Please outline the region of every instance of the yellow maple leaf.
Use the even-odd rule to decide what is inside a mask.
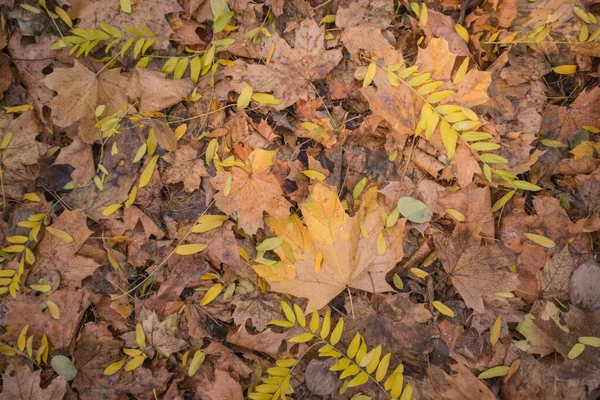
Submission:
[[[319,309],[348,287],[371,292],[381,292],[394,290],[385,282],[385,276],[404,255],[401,243],[406,219],[400,219],[387,233],[381,214],[384,209],[377,201],[377,188],[373,187],[364,193],[359,211],[352,217],[345,213],[335,189],[318,182],[313,188],[310,196],[301,206],[303,221],[295,214],[286,219],[266,218],[267,224],[276,235],[283,238],[292,248],[294,261],[290,260],[281,247],[274,250],[281,261],[274,265],[253,265],[254,270],[271,285],[271,290],[309,299],[307,310]],[[388,246],[384,254],[378,255],[377,240],[382,232]],[[314,268],[318,258],[321,264],[320,269]]]

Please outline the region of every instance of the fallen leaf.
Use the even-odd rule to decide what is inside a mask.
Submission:
[[[49,385],[42,389],[40,386],[41,382],[40,376],[41,370],[34,372],[30,370],[28,366],[21,366],[17,367],[11,366],[3,373],[3,385],[2,396],[6,398],[28,400],[62,399],[67,391],[67,381],[61,376],[51,381]]]
[[[445,271],[449,274],[452,283],[465,302],[467,306],[480,313],[484,313],[484,304],[481,296],[492,296],[494,292],[515,290],[518,286],[519,281],[516,275],[510,273],[506,267],[511,263],[498,244],[482,246],[478,230],[481,225],[470,225],[458,224],[451,237],[445,237],[441,234],[434,235],[435,246]]]
[[[378,255],[376,243],[378,236],[384,229],[384,224],[379,215],[383,207],[378,204],[376,188],[372,188],[363,198],[360,211],[353,217],[348,216],[344,211],[335,190],[318,182],[313,188],[310,197],[301,205],[304,221],[293,215],[287,219],[267,218],[267,224],[276,235],[285,239],[292,249],[295,260],[290,260],[280,248],[275,250],[283,261],[273,266],[263,265],[252,266],[258,274],[269,282],[272,290],[310,299],[306,310],[320,309],[341,292],[350,287],[371,292],[380,292],[393,290],[385,280],[385,274],[405,255],[401,246],[394,246],[390,244],[400,242],[402,237],[406,220],[402,219],[393,227],[390,235],[385,236],[388,248],[384,255]],[[315,272],[315,261],[318,253],[322,253],[322,264],[319,272]],[[366,237],[362,236],[361,231],[366,232]]]
[[[291,48],[289,44],[276,33],[265,40],[262,49],[263,57],[266,57],[271,45],[275,45],[275,49],[269,65],[248,64],[240,60],[236,61],[234,67],[224,73],[233,77],[234,81],[239,82],[239,93],[250,82],[255,92],[271,92],[280,103],[272,108],[280,110],[290,106],[299,100],[307,100],[310,89],[310,82],[322,79],[338,64],[342,57],[341,50],[325,50],[322,30],[313,19],[307,18],[301,22],[296,32],[295,47]]]
[[[165,169],[164,175],[165,179],[165,183],[169,184],[183,182],[185,191],[189,193],[199,189],[202,176],[209,176],[204,166],[204,162],[201,158],[197,158],[197,150],[191,146],[187,145],[178,148],[174,153],[169,153],[162,158],[172,165]]]
[[[179,331],[177,324],[177,315],[171,315],[161,321],[155,312],[143,309],[139,317],[148,343],[147,344],[154,347],[163,356],[168,357],[172,354],[181,350],[188,344],[184,341],[176,336]]]
[[[275,152],[256,149],[249,156],[244,168],[234,166],[231,173],[233,177],[230,194],[225,197],[224,192],[229,172],[217,172],[217,176],[210,180],[211,185],[219,191],[215,196],[215,202],[218,208],[228,215],[236,213],[239,226],[248,234],[254,234],[259,228],[263,227],[263,211],[275,217],[284,218],[289,212],[289,205],[285,199],[277,178],[270,171]]]

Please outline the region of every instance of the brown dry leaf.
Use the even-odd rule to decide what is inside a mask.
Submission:
[[[77,341],[74,358],[78,373],[73,382],[73,387],[76,388],[82,400],[88,400],[99,399],[110,400],[118,398],[118,394],[113,390],[118,380],[119,374],[107,376],[103,373],[107,366],[117,361],[122,357],[121,353],[121,349],[123,342],[116,340],[110,332],[107,325],[90,322],[84,326]]]
[[[240,92],[246,85],[251,85],[255,92],[271,92],[281,103],[272,107],[281,110],[293,104],[300,99],[308,101],[311,90],[310,83],[324,78],[342,59],[341,49],[325,50],[323,35],[323,31],[314,20],[309,18],[302,21],[296,31],[294,49],[282,38],[277,33],[265,40],[262,50],[262,57],[266,57],[271,45],[275,44],[275,48],[270,65],[250,64],[238,60],[233,68],[225,70],[225,74],[233,77],[236,84],[236,91]]]
[[[155,312],[143,309],[139,317],[141,323],[147,340],[147,344],[152,346],[161,354],[166,357],[187,347],[187,342],[177,337],[179,331],[176,314],[172,314],[161,321]]]
[[[570,300],[584,308],[596,311],[600,310],[600,267],[594,259],[590,258],[588,261],[578,267],[571,277],[570,290]]]
[[[6,149],[2,151],[2,166],[14,170],[20,170],[27,166],[35,164],[48,148],[48,146],[35,140],[40,133],[41,129],[39,125],[34,111],[30,110],[15,118],[8,114],[0,111],[0,143],[8,132],[12,132],[12,137]]]
[[[237,346],[240,346],[255,351],[263,352],[272,356],[278,355],[283,342],[287,343],[287,341],[294,336],[303,332],[300,327],[294,327],[281,333],[273,332],[270,327],[256,335],[248,333],[248,329],[243,323],[237,331],[229,331],[227,338],[227,342]],[[291,342],[288,346],[292,346]]]
[[[62,399],[66,393],[68,388],[66,380],[61,375],[51,381],[49,385],[42,389],[40,386],[41,380],[41,370],[33,372],[28,366],[24,365],[15,367],[11,365],[3,374],[3,389],[1,393],[2,397],[6,399],[35,400]]]
[[[424,28],[424,32],[427,37],[434,37],[443,38],[448,41],[450,51],[459,56],[469,56],[470,54],[469,49],[467,45],[457,32],[455,28],[455,22],[453,18],[449,16],[431,9],[428,11],[428,23]]]
[[[106,237],[117,236],[123,236],[128,231],[134,231],[138,223],[141,223],[144,231],[145,237],[147,241],[153,234],[157,239],[161,239],[165,236],[165,232],[150,218],[141,210],[134,206],[126,208],[121,218],[117,219],[112,219],[105,222],[105,227],[107,228]]]
[[[478,187],[474,182],[463,189],[453,192],[449,191],[441,192],[437,201],[444,209],[454,209],[460,211],[466,218],[464,222],[474,224],[481,224],[481,233],[484,237],[491,238],[495,237],[495,222],[493,214],[491,211],[491,199],[489,187]]]
[[[48,105],[52,110],[52,120],[59,126],[65,128],[79,121],[79,136],[84,143],[90,144],[100,139],[99,130],[95,128],[96,120],[92,111],[99,105],[106,105],[105,114],[111,115],[128,103],[126,92],[127,77],[122,76],[119,69],[106,70],[98,75],[91,71],[75,59],[73,68],[55,68],[53,73],[47,76],[44,82],[47,87],[57,92],[57,96],[52,99]]]
[[[518,287],[519,281],[517,275],[510,273],[507,267],[512,262],[505,256],[501,247],[496,244],[482,246],[480,232],[481,224],[458,224],[451,237],[444,237],[441,233],[434,236],[435,246],[445,271],[449,274],[452,283],[463,299],[466,305],[480,313],[484,313],[484,305],[482,296],[492,296],[497,292],[509,292],[514,290]]]
[[[74,0],[68,10],[69,16],[73,19],[79,19],[78,28],[97,28],[99,22],[109,24],[120,30],[125,35],[129,35],[123,26],[127,24],[139,30],[140,24],[144,24],[149,30],[157,36],[154,48],[166,48],[169,42],[164,38],[168,38],[174,33],[166,18],[167,14],[177,13],[184,10],[177,3],[169,0],[138,1],[133,3],[133,13],[125,13],[121,10],[120,3],[116,1],[108,4],[101,2],[90,2],[86,0]]]
[[[207,381],[202,381],[197,387],[196,393],[203,398],[210,399],[233,400],[243,400],[244,398],[242,387],[238,381],[231,376],[231,374],[221,369],[216,369],[214,373],[214,382]]]
[[[236,214],[239,227],[249,234],[255,234],[259,228],[263,228],[263,211],[277,218],[285,218],[289,213],[289,203],[285,199],[281,188],[277,179],[270,171],[275,152],[256,149],[249,156],[245,168],[233,167],[231,172],[217,172],[217,176],[210,180],[211,186],[220,191],[214,195],[217,207],[228,215]],[[229,173],[233,176],[231,191],[228,196],[224,196],[224,189]]]
[[[51,226],[66,232],[74,239],[71,243],[65,243],[53,235],[45,234],[43,238],[36,249],[36,254],[37,260],[32,270],[42,276],[48,271],[56,271],[60,276],[62,286],[71,287],[81,287],[83,279],[93,274],[96,269],[100,266],[97,262],[90,258],[83,257],[76,254],[81,247],[92,233],[88,228],[86,222],[87,216],[83,211],[79,210],[70,211],[65,210]]]
[[[199,189],[202,176],[209,176],[204,166],[204,161],[197,157],[197,150],[189,144],[178,148],[174,153],[169,153],[162,158],[171,164],[170,168],[165,169],[165,183],[169,184],[183,182],[185,191],[191,193]]]
[[[270,321],[281,318],[281,314],[279,307],[280,297],[273,294],[262,294],[258,296],[254,293],[243,296],[235,296],[231,302],[237,306],[233,313],[232,317],[236,325],[244,325],[249,318],[254,328],[260,332],[264,331]]]
[[[360,0],[349,2],[348,7],[338,7],[335,23],[338,28],[342,28],[341,40],[352,57],[361,49],[368,53],[393,47],[382,33],[382,29],[389,27],[394,16],[394,6],[392,2],[385,0]]]
[[[406,219],[400,219],[392,229],[390,235],[384,233],[384,226],[380,213],[386,209],[378,203],[376,186],[364,194],[360,209],[352,218],[345,213],[335,189],[320,183],[314,185],[311,194],[301,207],[304,222],[295,214],[286,219],[267,218],[267,224],[276,235],[285,239],[293,250],[295,262],[289,259],[280,248],[275,250],[282,261],[274,266],[256,265],[252,266],[259,275],[268,281],[273,291],[309,298],[306,310],[320,309],[348,287],[375,293],[393,290],[384,279],[386,275],[404,255],[402,247],[394,244],[402,242]],[[376,241],[381,234],[384,239],[387,248],[384,254],[378,254]],[[317,257],[321,258],[320,268],[315,266]],[[366,232],[366,239],[361,235],[361,231]]]
[[[32,105],[37,112],[37,116],[44,115],[42,109],[54,96],[54,92],[40,83],[45,77],[44,70],[52,63],[53,59],[56,55],[56,51],[50,49],[51,45],[57,40],[57,37],[49,36],[36,36],[35,42],[27,45],[28,41],[24,40],[21,30],[15,30],[11,35],[8,48],[9,54],[14,58],[10,61],[16,65],[22,83],[27,89],[27,93],[28,103]],[[44,118],[44,122],[48,122]]]
[[[548,259],[544,268],[538,275],[538,285],[540,292],[540,296],[547,299],[557,299],[560,301],[565,301],[569,299],[569,287],[571,275],[576,266],[567,244],[559,253]]]
[[[77,186],[88,183],[92,180],[96,173],[92,151],[92,147],[88,144],[84,143],[79,137],[76,137],[71,144],[61,149],[59,154],[54,163],[55,164],[68,164],[74,168],[71,177],[74,185]]]
[[[136,68],[134,73],[128,81],[126,92],[132,103],[138,101],[139,106],[137,108],[141,112],[161,111],[182,101],[193,91],[194,86],[188,78],[175,80],[166,78],[165,74],[158,71]]]

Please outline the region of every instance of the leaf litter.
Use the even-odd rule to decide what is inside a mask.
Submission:
[[[99,2],[9,1],[0,7],[0,175],[2,218],[0,258],[0,393],[7,398],[99,399],[144,398],[270,399],[333,396],[350,399],[470,397],[475,391],[481,398],[592,398],[600,386],[599,181],[600,131],[598,73],[600,14],[592,2],[544,0],[526,3],[509,0],[475,2],[370,0],[308,3],[274,0],[262,2],[164,0]],[[314,350],[313,337],[332,346]]]

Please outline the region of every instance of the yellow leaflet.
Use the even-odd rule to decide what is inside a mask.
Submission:
[[[417,268],[410,268],[410,272],[414,274],[416,276],[420,278],[426,278],[429,274],[429,273],[421,269]]]
[[[569,147],[568,144],[556,140],[548,139],[542,139],[541,142],[544,146],[555,148],[565,148]]]
[[[180,79],[184,74],[187,68],[189,61],[188,57],[183,57],[178,61],[174,70],[174,73],[173,78],[176,79]]]
[[[326,176],[322,173],[318,171],[314,170],[306,170],[301,173],[303,174],[309,178],[321,181],[324,181],[326,178]]]
[[[589,35],[589,33],[587,25],[583,25],[579,33],[578,40],[579,38],[579,42],[584,42],[588,39]]]
[[[383,232],[379,232],[377,239],[376,245],[378,254],[380,255],[384,255],[385,254],[387,249],[387,245]]]
[[[303,333],[289,339],[289,342],[294,343],[305,343],[312,339],[313,337],[313,335],[311,333],[307,332],[305,333]]]
[[[191,60],[190,65],[190,76],[194,84],[198,83],[199,78],[202,68],[202,59],[200,56],[196,56]]]
[[[403,282],[399,275],[397,273],[393,275],[393,282],[395,287],[399,290],[403,290],[404,287]]]
[[[142,355],[143,356],[139,356],[135,357],[129,361],[125,367],[125,371],[130,371],[135,369],[142,365],[146,357]]]
[[[421,3],[421,8],[419,18],[419,22],[423,27],[427,25],[428,19],[428,11],[427,7],[425,3]]]
[[[34,284],[29,287],[33,290],[45,293],[51,290],[53,288],[49,285],[45,284]]]
[[[425,73],[417,76],[408,81],[408,84],[413,87],[421,85],[429,79],[431,75],[431,73]]]
[[[568,75],[569,74],[574,74],[577,70],[577,66],[575,65],[561,65],[563,66],[558,66],[553,69],[555,73],[560,74]]]
[[[40,202],[41,200],[39,196],[35,193],[27,193],[23,195],[24,200],[26,200],[34,202]]]
[[[259,103],[267,105],[276,105],[280,104],[280,100],[276,99],[273,95],[265,93],[254,93],[251,98]]]
[[[55,6],[55,12],[64,23],[72,29],[73,27],[72,21],[66,12],[61,8],[57,6],[56,8]]]
[[[161,70],[161,72],[167,75],[174,71],[178,61],[178,58],[171,58],[166,61]]]
[[[18,236],[10,236],[6,238],[7,241],[11,243],[22,244],[26,243],[28,241],[28,237],[24,236],[16,235]],[[0,277],[3,276],[1,275],[2,271],[0,271]]]
[[[134,357],[142,355],[144,353],[140,350],[136,349],[132,349],[124,348],[123,351],[125,354],[131,357]]]
[[[145,336],[143,329],[140,323],[136,323],[136,341],[138,345],[141,349],[146,347]]]
[[[45,302],[46,303],[48,310],[53,319],[59,320],[60,316],[60,311],[57,305],[53,302],[49,300]]]
[[[140,177],[139,187],[142,188],[146,186],[150,181],[157,163],[159,156],[157,155],[151,158],[151,159],[145,167]]]
[[[188,372],[188,376],[193,376],[198,370],[203,363],[205,359],[205,354],[202,350],[198,350],[194,353]]]
[[[259,252],[263,252],[273,250],[279,247],[284,242],[284,238],[282,237],[274,237],[266,239],[257,246],[256,245],[256,250]]]
[[[147,154],[151,156],[154,154],[158,145],[158,141],[153,128],[151,128],[148,135],[147,142]]]
[[[121,11],[123,11],[125,13],[129,14],[132,12],[132,8],[131,1],[129,0],[119,0]]]
[[[113,155],[113,156],[118,154],[118,147],[117,142],[113,142],[113,143],[111,147],[111,155]]]
[[[419,94],[424,95],[431,93],[441,86],[442,86],[444,82],[440,81],[435,81],[424,85],[420,87],[417,91]]]
[[[447,122],[443,121],[440,124],[440,131],[442,142],[448,154],[448,159],[452,159],[455,152],[457,143],[458,137],[457,133],[453,130]]]
[[[237,107],[241,109],[245,109],[249,104],[253,94],[253,90],[251,86],[247,85],[241,92],[238,98],[237,103]]]
[[[446,209],[445,211],[456,220],[459,222],[461,222],[465,221],[466,217],[460,211],[453,209]]]
[[[315,311],[313,311],[309,325],[309,329],[314,333],[316,332],[319,326],[319,314]]]
[[[393,73],[394,72],[388,70],[387,73],[388,82],[393,86],[396,87],[400,86],[400,81],[397,75]]]
[[[542,190],[542,188],[536,185],[526,181],[518,180],[517,180],[510,182],[518,189],[529,191],[538,191]]]
[[[365,188],[367,183],[368,182],[366,177],[364,177],[357,183],[353,189],[353,198],[356,200],[358,198]]]
[[[274,54],[275,48],[275,43],[272,43],[269,48],[265,62],[266,65],[269,65],[271,61]],[[333,35],[329,34],[331,37],[331,39],[327,37],[325,37],[326,40],[330,40],[333,39]]]
[[[21,105],[8,107],[4,107],[5,110],[7,114],[14,113],[22,113],[34,108],[30,105],[28,104],[25,104]]]
[[[322,264],[323,256],[322,252],[320,251],[319,250],[315,256],[315,265],[314,270],[316,275],[318,275],[320,272]]]
[[[454,317],[455,315],[452,309],[451,309],[439,301],[433,301],[432,304],[438,311],[444,315],[451,317]]]
[[[590,24],[593,22],[592,21],[584,10],[578,7],[573,7],[573,13],[579,18],[583,21],[588,24]]]
[[[214,300],[221,292],[223,288],[223,286],[221,283],[217,283],[211,287],[210,288],[202,299],[200,303],[201,307],[208,304]]]
[[[573,359],[578,357],[585,349],[585,345],[581,343],[576,343],[571,349],[567,355],[568,359]]]
[[[33,265],[35,262],[35,257],[31,249],[27,247],[25,249],[25,258],[28,264]]]
[[[387,353],[381,360],[381,361],[377,367],[375,378],[377,382],[381,382],[387,373],[391,356],[391,353]]]
[[[482,154],[481,153],[480,158],[483,162],[487,164],[489,163],[493,163],[504,164],[509,162],[506,158],[490,153],[485,153],[487,154]],[[492,178],[488,178],[489,181]]]
[[[340,317],[337,324],[333,330],[330,337],[330,344],[333,346],[338,343],[341,338],[341,336],[343,332],[344,323],[344,319]]]
[[[469,63],[469,57],[466,57],[461,64],[457,70],[457,71],[453,79],[453,83],[456,84],[461,83],[464,78],[467,72],[468,67]]]
[[[585,345],[595,347],[600,347],[600,337],[595,337],[589,336],[587,337],[580,337],[578,338],[578,342]]]
[[[374,79],[376,73],[377,67],[376,63],[374,61],[372,62],[371,62],[367,68],[367,71],[365,77],[363,81],[363,88],[365,88],[369,86],[373,80],[373,77]]]
[[[485,379],[504,376],[508,374],[510,367],[506,366],[497,366],[489,369],[479,374],[478,379]]]
[[[181,255],[191,255],[195,254],[204,250],[208,247],[208,244],[183,244],[185,245],[180,245],[176,248],[175,253]]]
[[[516,296],[511,292],[495,292],[494,295],[498,297],[507,298],[513,298]]]
[[[473,143],[471,146],[472,149],[479,152],[482,151],[488,151],[495,150],[500,148],[500,145],[494,143],[486,142],[476,142],[478,143]]]
[[[142,159],[146,152],[148,147],[147,143],[143,143],[139,148],[136,153],[133,159],[134,164],[135,163],[138,162]]]
[[[138,58],[141,52],[143,45],[144,47],[145,39],[143,38],[141,38],[137,40],[134,46],[133,58],[136,59]]]
[[[306,320],[305,315],[303,311],[298,305],[294,303],[293,306],[294,312],[299,325],[302,327],[305,327],[306,325]]]
[[[33,336],[28,337],[26,343],[26,348],[27,354],[29,357],[30,359],[33,355]]]
[[[454,26],[456,31],[463,40],[467,43],[469,42],[469,34],[466,28],[459,24],[455,24],[455,26]]]
[[[206,164],[210,166],[213,164],[213,160],[215,156],[218,144],[218,142],[216,139],[212,139],[207,146],[205,157]]]
[[[224,197],[227,197],[230,193],[232,188],[232,184],[233,176],[231,173],[228,173],[226,181],[223,192]]]
[[[27,336],[27,332],[29,328],[29,323],[22,328],[22,329],[18,337],[17,342],[17,347],[20,351],[24,351],[26,343]]]
[[[513,197],[516,192],[516,190],[512,190],[500,198],[493,206],[491,210],[493,212],[495,212],[499,210]]]
[[[135,201],[136,200],[138,187],[137,186],[133,186],[133,187],[129,194],[128,198],[124,204],[126,209],[132,206]]]
[[[8,146],[12,138],[13,134],[12,132],[7,132],[2,139],[1,143],[0,144],[0,150],[2,149],[6,149]]]
[[[115,212],[122,207],[122,204],[113,204],[108,206],[102,211],[102,215],[106,216],[110,216],[111,215]]]
[[[498,316],[493,325],[490,331],[490,343],[491,343],[493,347],[498,341],[500,333],[501,327],[501,318],[502,317]]]
[[[241,257],[247,262],[249,262],[249,257],[246,251],[242,247],[238,246],[238,251]]]
[[[547,237],[531,233],[524,233],[524,236],[535,243],[540,245],[546,248],[553,248],[556,246],[555,242],[548,238]]]
[[[182,124],[177,127],[174,132],[176,139],[179,140],[184,136],[187,131],[187,126],[186,124]]]

